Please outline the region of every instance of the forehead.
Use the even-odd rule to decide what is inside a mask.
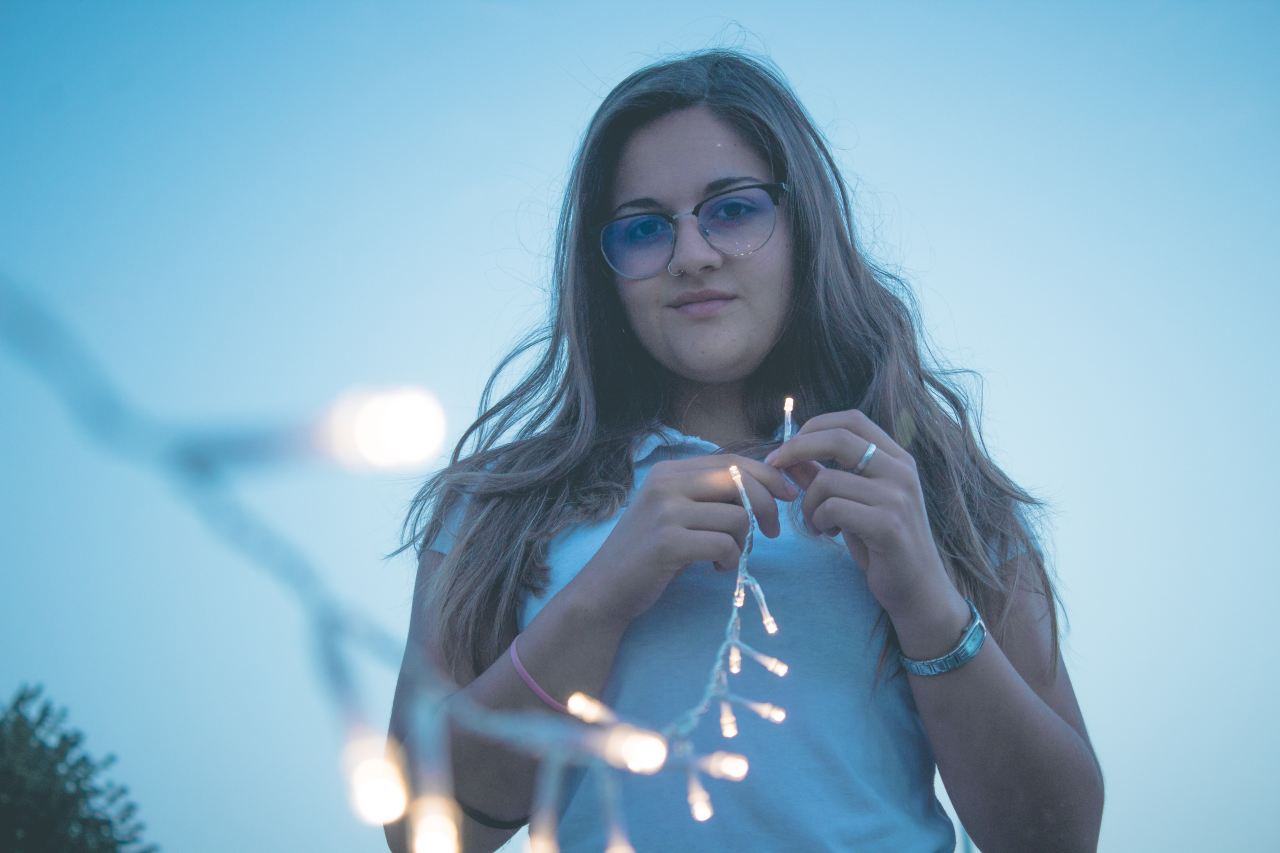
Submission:
[[[746,142],[732,126],[717,117],[705,106],[700,105],[670,113],[637,130],[622,147],[613,186],[611,207],[638,196],[649,196],[677,205],[690,204],[700,199],[703,188],[712,180],[731,175],[752,176],[764,181],[773,180],[768,165]]]

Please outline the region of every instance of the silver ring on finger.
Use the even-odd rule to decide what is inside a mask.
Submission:
[[[859,461],[852,471],[853,474],[861,474],[864,469],[868,466],[869,462],[876,450],[876,445],[872,441]]]

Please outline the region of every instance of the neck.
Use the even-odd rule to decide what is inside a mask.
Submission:
[[[686,387],[675,393],[669,416],[669,424],[685,434],[701,437],[723,448],[736,442],[754,438],[746,417],[743,402],[744,383],[737,382],[720,385]]]

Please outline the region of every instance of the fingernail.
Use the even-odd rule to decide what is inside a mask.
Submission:
[[[779,451],[776,449],[765,457],[764,462],[770,465],[777,456]]]

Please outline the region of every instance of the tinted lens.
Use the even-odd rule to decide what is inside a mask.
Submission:
[[[733,190],[707,200],[699,210],[699,230],[712,247],[727,255],[746,255],[758,249],[771,237],[775,223],[775,207],[769,192],[759,186],[740,190]],[[654,214],[639,214],[610,222],[601,232],[601,245],[605,258],[614,270],[625,277],[637,279],[650,277],[661,272],[671,259],[675,233],[669,220]]]
[[[645,278],[660,272],[670,258],[673,244],[673,233],[670,223],[662,217],[654,215],[638,215],[614,221],[606,226],[602,233],[602,248],[606,258],[615,271],[629,278]]]
[[[773,232],[775,219],[773,203],[767,191],[760,188],[749,188],[716,197],[705,204],[699,214],[700,227],[710,244],[719,251],[732,255],[744,255],[756,250],[766,242]]]

